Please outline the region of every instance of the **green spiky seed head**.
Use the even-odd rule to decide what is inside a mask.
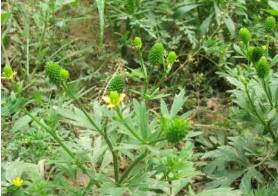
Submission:
[[[265,28],[268,33],[271,33],[275,31],[276,27],[276,19],[272,16],[270,16],[266,18],[265,24]]]
[[[159,65],[163,64],[164,54],[164,47],[162,43],[155,43],[157,44],[153,45],[149,52],[148,58],[149,62],[153,65]]]
[[[50,61],[46,63],[45,68],[46,73],[52,83],[53,82],[55,84],[59,84],[61,82],[61,78],[60,73],[61,68],[59,64],[51,61]]]
[[[133,41],[133,46],[137,49],[141,49],[142,45],[142,41],[140,37],[135,37],[135,39]]]
[[[256,68],[257,74],[259,78],[264,78],[269,74],[271,67],[271,66],[266,57],[264,56],[262,57],[261,57],[256,66]]]
[[[67,81],[68,80],[70,75],[68,70],[62,68],[60,71],[60,75],[61,81]]]
[[[259,61],[262,56],[264,55],[265,51],[262,47],[255,47],[252,52],[251,59],[254,63],[255,62]]]
[[[174,64],[175,60],[176,62],[177,57],[176,53],[173,51],[169,52],[169,53],[167,57],[167,63],[170,65]]]
[[[14,72],[11,66],[9,65],[5,65],[4,69],[3,70],[3,76],[7,79],[12,79],[14,74]]]
[[[174,117],[176,118],[165,120],[165,118],[163,124],[162,122],[162,127],[165,132],[167,140],[171,143],[176,143],[183,139],[186,135],[188,131],[189,126],[187,121],[179,117]]]
[[[240,40],[244,42],[244,44],[248,44],[251,39],[252,36],[250,32],[247,28],[243,27],[239,30],[239,36]]]
[[[120,75],[115,75],[110,82],[108,88],[109,92],[115,91],[119,93],[122,93],[124,88],[125,83],[123,77]]]

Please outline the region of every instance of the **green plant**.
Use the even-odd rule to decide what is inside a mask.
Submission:
[[[233,118],[239,122],[244,122],[243,126],[238,127],[242,130],[238,136],[228,138],[228,144],[217,148],[217,149],[206,153],[202,158],[212,160],[205,168],[205,172],[213,180],[206,185],[213,188],[220,187],[231,186],[235,181],[239,180],[241,190],[248,193],[252,190],[252,183],[257,183],[257,186],[264,185],[267,180],[271,181],[276,179],[277,172],[277,168],[273,168],[269,163],[276,160],[278,151],[277,145],[278,139],[277,125],[278,116],[277,109],[278,99],[277,94],[278,90],[276,85],[278,81],[277,74],[271,68],[271,64],[275,64],[272,58],[267,54],[267,50],[262,47],[251,48],[247,45],[242,47],[238,52],[245,57],[245,61],[234,68],[226,67],[226,73],[218,73],[236,88],[229,91],[232,96],[232,100],[235,105],[233,109]],[[253,61],[249,61],[250,49],[252,52]]]
[[[166,56],[166,52],[164,47],[162,43],[156,43],[152,46],[148,52],[147,57],[147,61],[144,61],[144,54],[141,48],[142,44],[141,38],[137,37],[133,40],[133,45],[136,50],[138,56],[138,60],[141,67],[140,72],[136,74],[136,76],[132,79],[140,79],[140,76],[142,76],[144,80],[144,87],[142,92],[135,90],[131,90],[135,93],[143,96],[145,100],[149,100],[158,99],[168,96],[167,94],[159,94],[159,88],[167,78],[171,70],[173,65],[177,60],[177,56],[174,51],[170,51]],[[155,75],[158,70],[160,78],[159,76],[158,80],[154,83],[153,87],[149,88],[150,86],[150,82],[153,78],[156,79]],[[131,75],[138,71],[134,69],[131,69]]]
[[[116,91],[110,91],[109,95],[103,98],[108,105],[108,107],[97,102],[95,102],[97,109],[93,109],[93,114],[88,112],[84,106],[71,90],[66,80],[61,80],[59,73],[62,69],[57,63],[49,62],[45,68],[47,76],[54,81],[57,86],[63,90],[76,105],[75,112],[79,111],[81,115],[77,115],[70,111],[62,111],[62,108],[57,108],[57,113],[63,116],[67,119],[71,119],[72,124],[92,130],[103,140],[112,157],[113,173],[113,177],[108,177],[108,174],[100,172],[100,173],[93,172],[93,168],[88,168],[82,157],[70,149],[63,139],[58,134],[54,127],[41,121],[39,117],[25,109],[23,110],[39,127],[47,132],[52,138],[72,159],[76,165],[83,173],[90,177],[90,181],[87,185],[85,192],[90,191],[92,184],[101,189],[96,190],[105,191],[101,188],[109,184],[116,189],[120,189],[130,191],[138,189],[141,193],[145,191],[149,192],[154,191],[164,191],[158,187],[147,185],[142,186],[138,184],[136,189],[132,189],[137,180],[146,182],[159,180],[154,173],[159,166],[154,165],[152,170],[149,164],[153,155],[154,159],[159,157],[158,151],[166,145],[166,139],[170,142],[176,144],[185,138],[189,128],[185,119],[177,115],[185,101],[184,92],[180,92],[174,99],[170,113],[162,100],[161,105],[161,114],[158,113],[154,116],[150,115],[145,103],[134,100],[132,104],[128,104],[126,107],[122,107],[124,95]],[[122,155],[128,156],[130,160],[128,165],[123,172],[120,171],[119,160]],[[186,177],[190,180],[197,175],[189,158],[187,158],[190,164],[191,171],[191,175]],[[133,146],[130,150],[135,150],[137,156],[130,157],[129,148],[124,148],[125,144]],[[161,117],[169,119],[163,129],[159,127]],[[175,177],[175,180],[183,180],[185,174]],[[138,172],[138,168],[143,168],[144,172]],[[186,153],[190,153],[192,148],[186,150]],[[185,165],[183,166],[181,161],[182,167],[190,167]],[[51,69],[55,67],[56,72]],[[78,119],[74,116],[81,116]],[[78,124],[73,122],[77,120]],[[172,167],[168,161],[169,167]],[[108,178],[112,179],[107,181]]]

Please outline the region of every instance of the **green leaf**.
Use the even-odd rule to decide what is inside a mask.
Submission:
[[[187,99],[187,97],[185,97],[185,91],[183,90],[182,89],[178,95],[175,95],[173,103],[171,107],[170,114],[171,118],[172,117],[176,116],[178,112],[182,109],[182,107]]]
[[[11,13],[9,12],[2,12],[1,15],[1,24],[6,24],[8,21],[11,15]]]
[[[271,15],[276,16],[278,16],[278,10],[266,9],[268,10],[264,10]]]
[[[278,10],[278,2],[275,0],[276,1],[272,0],[269,0],[268,3],[271,8],[275,10]]]
[[[96,0],[97,7],[99,15],[99,19],[100,31],[100,47],[101,49],[103,45],[104,35],[104,19],[105,21],[104,17],[105,1],[106,0]]]
[[[227,28],[232,36],[236,35],[235,34],[235,25],[233,21],[230,16],[226,16],[228,17],[224,17],[224,21],[226,25]]]
[[[25,130],[21,130],[24,128],[29,126],[27,125],[31,122],[31,118],[28,116],[26,115],[19,118],[19,119],[14,122],[14,126],[12,127],[12,131],[19,131],[19,130],[23,131]]]
[[[241,55],[244,56],[244,53],[241,49],[237,44],[233,44],[233,47],[236,52]]]
[[[160,102],[160,111],[163,117],[164,116],[169,116],[169,113],[168,108],[164,100],[161,99]]]
[[[188,5],[183,5],[177,8],[177,10],[175,12],[175,18],[182,18],[184,15],[185,14],[190,11],[198,7],[200,4],[186,4]]]
[[[204,34],[208,32],[211,21],[214,14],[213,13],[209,15],[202,23],[200,27],[200,30],[202,34]]]
[[[230,188],[219,188],[207,190],[205,190],[195,196],[225,196],[223,195],[228,196],[240,196],[242,195],[241,191],[237,190],[233,190],[233,189],[229,187]]]
[[[138,123],[140,127],[141,135],[144,138],[142,139],[147,139],[149,136],[151,132],[148,125],[149,123],[148,114],[148,110],[147,110],[144,102],[140,103],[137,101],[135,100],[133,101],[135,116],[136,114],[135,118],[136,116],[135,122],[139,122]]]
[[[221,23],[221,20],[222,16],[221,11],[218,6],[216,2],[214,1],[216,0],[212,1],[214,2],[214,6],[215,16],[217,24],[218,25],[222,24]]]
[[[252,188],[252,181],[255,179],[259,182],[261,183],[264,182],[264,178],[262,174],[255,169],[256,168],[251,167],[244,175],[242,179],[241,178],[240,189],[245,192],[250,192]]]

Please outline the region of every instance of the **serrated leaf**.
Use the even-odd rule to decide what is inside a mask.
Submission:
[[[202,23],[200,27],[200,30],[202,34],[204,34],[208,32],[211,21],[214,14],[213,13],[209,15]]]
[[[248,170],[244,175],[241,180],[240,187],[242,191],[246,192],[250,192],[252,187],[252,180],[255,179],[259,182],[261,183],[265,180],[264,179],[263,175],[254,168],[253,167],[249,169]]]
[[[226,16],[225,18],[224,16],[224,21],[226,25],[227,28],[232,36],[236,35],[235,34],[235,25],[233,21],[230,16]]]
[[[176,11],[175,12],[175,18],[180,18],[184,16],[184,14],[185,14],[190,11],[198,7],[200,5],[198,4],[189,4],[185,5],[178,7]]]
[[[182,89],[178,95],[175,95],[173,103],[170,110],[170,116],[173,117],[182,109],[182,107],[187,99],[187,97],[185,97],[185,91],[183,90]]]
[[[12,126],[12,131],[16,131],[15,132],[20,130],[23,131],[25,130],[21,130],[24,128],[29,126],[27,125],[31,122],[31,118],[27,115],[21,117],[15,121],[13,127]]]
[[[164,116],[168,116],[169,114],[168,108],[164,100],[161,99],[160,102],[160,111],[163,117]]]
[[[138,122],[139,128],[140,126],[141,135],[143,139],[147,139],[148,138],[150,134],[150,130],[148,124],[149,124],[148,113],[147,109],[144,102],[140,103],[138,101],[134,100],[133,102],[135,115],[135,122]]]
[[[223,195],[228,196],[241,196],[242,194],[240,190],[233,190],[233,189],[229,187],[230,188],[218,188],[209,190],[205,190],[200,193],[199,193],[195,196],[225,196]]]

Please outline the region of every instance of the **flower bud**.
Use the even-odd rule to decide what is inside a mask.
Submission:
[[[125,96],[126,95],[121,93],[120,95],[117,91],[112,91],[108,94],[110,95],[108,96],[103,97],[104,101],[108,104],[108,108],[114,108],[119,106],[122,102]]]
[[[46,73],[52,83],[53,82],[55,84],[59,84],[61,82],[61,78],[60,74],[61,68],[59,64],[51,61],[50,61],[46,63],[45,68]]]
[[[68,80],[70,75],[68,71],[68,70],[62,68],[60,71],[60,77],[61,81],[67,81]]]
[[[256,66],[256,68],[257,74],[259,78],[264,78],[269,74],[271,67],[271,66],[266,57],[264,56],[262,56],[258,62]]]
[[[243,27],[239,30],[239,37],[241,41],[242,41],[247,45],[251,39],[252,36],[250,32],[247,28]]]
[[[170,119],[164,119],[163,123],[162,124],[162,128],[165,132],[167,140],[171,143],[176,143],[183,139],[186,135],[188,131],[189,126],[187,121],[179,117],[175,117],[175,118],[168,120]]]
[[[268,33],[271,33],[275,31],[276,27],[276,20],[273,16],[269,16],[269,18],[268,16],[265,22],[265,28]]]
[[[173,65],[176,60],[177,56],[175,52],[173,51],[169,52],[169,53],[167,57],[167,61],[168,65]]]
[[[138,49],[141,49],[142,45],[142,41],[140,37],[135,37],[135,39],[133,41],[133,45],[136,49],[140,50]]]
[[[153,65],[159,65],[163,64],[164,54],[164,47],[162,43],[157,43],[153,46],[152,47],[149,52],[148,58],[149,62]]]
[[[252,52],[251,59],[254,63],[255,62],[259,61],[262,56],[263,56],[265,52],[263,48],[261,47],[255,47]]]
[[[120,75],[115,75],[110,82],[108,88],[109,92],[114,91],[119,92],[117,93],[122,93],[124,88],[125,83],[123,77]]]
[[[8,80],[12,80],[16,73],[15,73],[10,65],[5,65],[4,69],[3,70],[3,74],[4,78]]]

